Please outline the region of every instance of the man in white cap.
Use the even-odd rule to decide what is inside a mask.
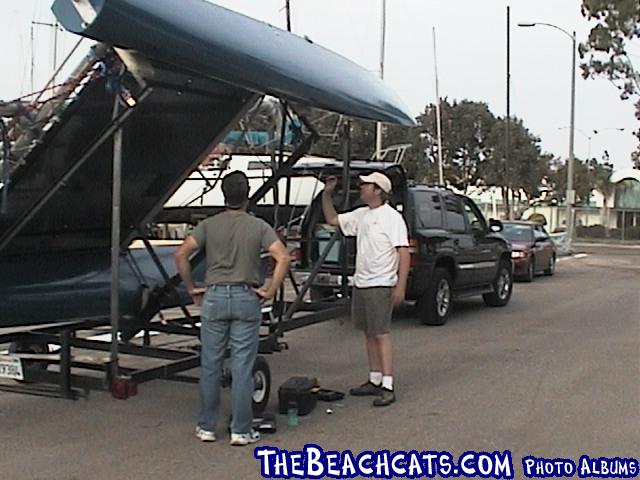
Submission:
[[[356,328],[364,332],[369,366],[369,379],[361,385],[350,390],[350,394],[356,396],[372,395],[377,397],[372,404],[379,407],[388,406],[396,400],[393,381],[393,352],[390,328],[393,306],[404,302],[410,260],[407,229],[401,214],[387,203],[392,187],[390,179],[384,173],[374,172],[365,176],[360,176],[360,198],[367,205],[346,213],[338,214],[333,204],[332,195],[337,183],[336,177],[327,177],[322,197],[322,205],[325,219],[330,225],[339,226],[345,236],[357,236],[357,249],[352,302],[352,319]]]

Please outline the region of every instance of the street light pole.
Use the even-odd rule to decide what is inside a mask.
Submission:
[[[576,39],[575,30],[571,36],[572,42],[572,61],[571,84],[571,107],[570,128],[569,153],[568,168],[566,209],[567,225],[567,237],[566,246],[570,252],[573,241],[574,231],[574,213],[573,206],[575,202],[574,175],[574,165],[575,161],[574,148],[575,126],[575,94],[576,72]]]
[[[575,203],[574,174],[574,165],[575,161],[574,150],[575,122],[575,90],[576,68],[576,36],[575,31],[571,33],[553,24],[538,22],[533,23],[518,23],[518,27],[534,27],[539,25],[553,28],[560,31],[569,37],[572,42],[572,57],[571,80],[571,92],[569,150],[569,156],[567,164],[566,214],[566,225],[567,231],[566,246],[569,251],[571,250],[574,232],[573,204]]]

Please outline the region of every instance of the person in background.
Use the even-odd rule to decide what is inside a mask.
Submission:
[[[369,379],[361,385],[350,390],[350,394],[356,396],[374,395],[378,397],[373,401],[373,405],[379,407],[387,406],[396,401],[393,374],[393,352],[390,328],[393,307],[404,302],[410,259],[407,229],[401,214],[387,203],[392,187],[391,181],[383,173],[375,172],[365,176],[360,176],[360,198],[367,205],[347,213],[338,214],[333,204],[332,195],[337,183],[335,176],[327,178],[322,196],[322,207],[326,222],[339,227],[345,236],[356,236],[357,251],[352,300],[352,319],[356,328],[364,331],[369,370]]]
[[[274,231],[266,222],[247,213],[249,187],[246,175],[238,170],[225,176],[222,182],[226,210],[199,223],[175,253],[175,260],[179,274],[195,304],[201,306],[201,372],[199,384],[201,407],[195,434],[202,441],[215,441],[220,399],[222,365],[228,347],[230,351],[232,382],[232,415],[230,444],[240,446],[256,442],[261,436],[251,428],[253,417],[252,407],[253,381],[252,369],[257,355],[261,317],[261,302],[273,298],[285,278],[289,265],[290,258],[287,250]],[[194,286],[189,259],[198,249],[206,252],[206,289]],[[267,251],[276,262],[270,285],[259,287],[261,251]]]

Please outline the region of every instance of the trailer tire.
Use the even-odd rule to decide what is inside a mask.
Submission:
[[[253,413],[257,415],[263,412],[268,404],[271,385],[271,377],[270,370],[267,360],[262,356],[257,356],[252,371],[254,382],[254,389],[252,397]]]
[[[312,302],[324,301],[328,301],[333,299],[333,287],[321,287],[311,286],[309,289],[310,298]]]
[[[23,353],[46,354],[50,353],[50,349],[48,343],[34,343],[26,341],[19,341],[17,342],[12,342],[9,346],[9,353]],[[44,360],[21,360],[23,370],[24,380],[16,380],[21,383],[31,383],[33,380],[33,374],[36,372],[43,371],[48,368],[49,362]]]

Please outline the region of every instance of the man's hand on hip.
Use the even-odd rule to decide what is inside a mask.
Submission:
[[[189,290],[189,294],[192,298],[193,302],[196,306],[200,306],[202,305],[203,297],[206,291],[206,288],[198,287]]]
[[[261,304],[268,300],[272,299],[275,295],[276,292],[271,292],[270,289],[261,287],[262,288],[254,288],[253,290],[258,296]]]

